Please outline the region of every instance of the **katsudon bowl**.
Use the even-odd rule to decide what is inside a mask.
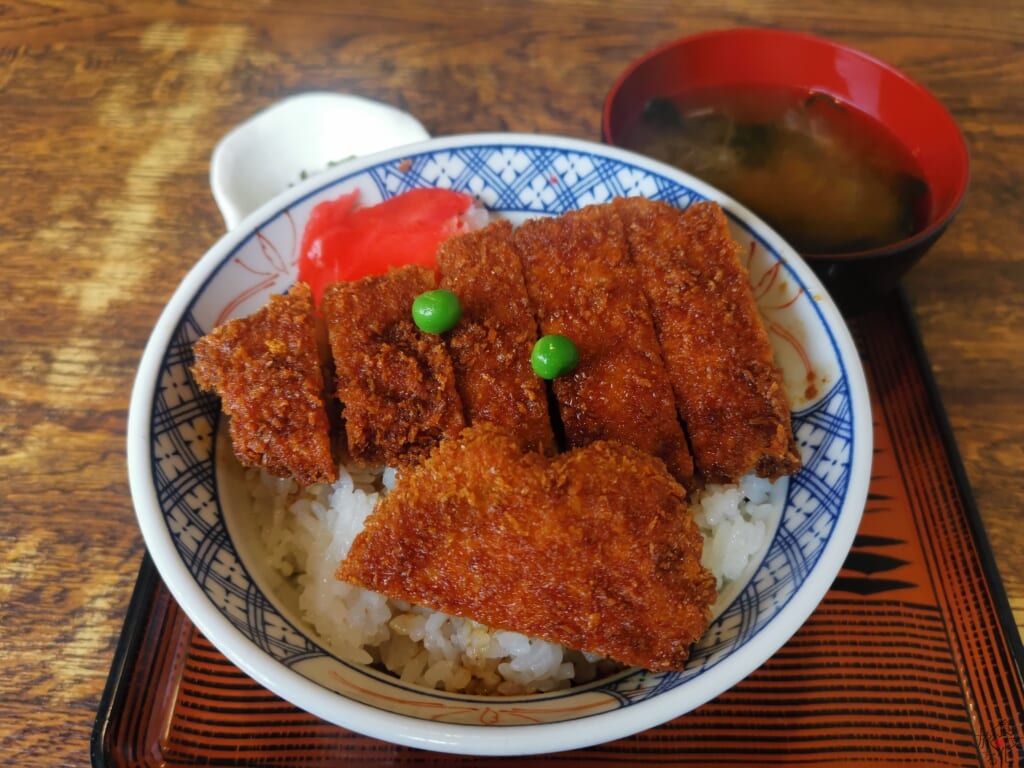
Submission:
[[[677,718],[724,692],[761,666],[797,631],[823,598],[849,551],[866,501],[872,449],[871,415],[864,375],[852,339],[833,301],[798,255],[751,213],[708,186],[678,170],[614,147],[570,139],[533,135],[483,134],[435,139],[347,162],[286,191],[250,215],[202,256],[177,289],[157,323],[142,358],[130,405],[128,451],[131,492],[145,543],[167,587],[200,631],[236,666],[283,699],[338,726],[401,745],[462,754],[506,755],[562,751],[622,738]],[[223,321],[250,314],[295,282],[297,253],[304,226],[315,204],[358,189],[366,205],[417,187],[442,187],[468,192],[494,216],[519,222],[625,196],[644,196],[684,207],[703,200],[719,201],[744,252],[743,259],[793,405],[793,427],[803,461],[802,471],[771,486],[775,505],[763,541],[738,575],[722,587],[708,632],[696,644],[683,672],[654,672],[629,667],[562,691],[514,696],[456,694],[405,683],[385,671],[334,656],[275,581],[249,527],[251,499],[227,439],[217,399],[199,391],[190,371],[193,342]]]

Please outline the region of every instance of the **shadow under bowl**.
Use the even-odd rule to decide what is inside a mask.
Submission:
[[[958,211],[969,183],[970,164],[966,140],[949,112],[929,91],[892,66],[855,49],[808,34],[772,29],[740,28],[701,33],[669,42],[634,61],[616,80],[605,101],[601,132],[604,142],[627,149],[631,129],[652,99],[668,98],[698,90],[776,87],[826,94],[879,123],[913,158],[929,191],[929,209],[913,235],[885,246],[840,254],[801,253],[845,313],[854,313],[870,307],[878,297],[892,290],[944,232]]]

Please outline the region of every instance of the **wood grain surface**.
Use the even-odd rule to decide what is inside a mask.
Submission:
[[[160,311],[185,273],[223,231],[208,185],[209,156],[220,135],[260,108],[295,92],[318,89],[356,93],[409,109],[435,135],[484,130],[546,132],[599,140],[602,99],[629,61],[655,45],[701,30],[747,24],[811,31],[854,45],[903,69],[946,103],[968,138],[973,165],[970,193],[955,223],[905,283],[1019,629],[1024,626],[1024,224],[1024,6],[1017,0],[961,2],[702,0],[683,1],[523,0],[516,2],[309,2],[40,0],[0,5],[0,273],[4,293],[0,301],[0,596],[0,761],[26,766],[87,765],[89,736],[143,550],[129,495],[124,454],[128,401],[138,359]]]

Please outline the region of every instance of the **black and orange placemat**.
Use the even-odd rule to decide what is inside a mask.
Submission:
[[[807,622],[764,666],[731,690],[689,714],[640,735],[580,751],[513,760],[519,765],[717,765],[821,765],[1024,766],[1024,653],[905,299],[896,295],[879,308],[850,322],[868,375],[874,410],[875,459],[868,503],[856,542],[829,594]],[[486,766],[512,760],[444,755],[391,745],[328,724],[279,699],[244,675],[199,634],[170,596],[147,558],[143,566],[93,735],[92,758],[95,768],[138,766]]]

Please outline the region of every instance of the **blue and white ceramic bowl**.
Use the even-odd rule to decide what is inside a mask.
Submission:
[[[142,360],[131,403],[128,452],[131,490],[145,542],[166,585],[197,627],[236,665],[282,698],[330,722],[388,741],[438,751],[488,755],[538,753],[582,747],[630,735],[682,715],[730,688],[764,663],[803,624],[829,588],[852,543],[866,499],[872,450],[870,406],[863,371],[845,323],[812,272],[790,247],[749,212],[691,176],[646,158],[599,144],[537,135],[485,134],[434,139],[352,161],[294,187],[255,211],[207,252],[185,278],[158,321]],[[264,567],[241,545],[234,505],[241,502],[229,449],[218,438],[218,401],[199,392],[189,372],[192,342],[224,320],[251,313],[294,281],[301,231],[314,204],[358,187],[366,204],[421,186],[453,188],[473,194],[495,214],[519,221],[633,194],[662,199],[681,207],[706,198],[721,202],[747,255],[750,276],[795,407],[794,427],[806,467],[797,475],[778,484],[786,499],[779,523],[745,577],[724,593],[709,632],[695,647],[686,672],[662,674],[633,669],[565,692],[504,698],[450,694],[404,684],[385,674],[331,657],[280,599],[262,589]]]

